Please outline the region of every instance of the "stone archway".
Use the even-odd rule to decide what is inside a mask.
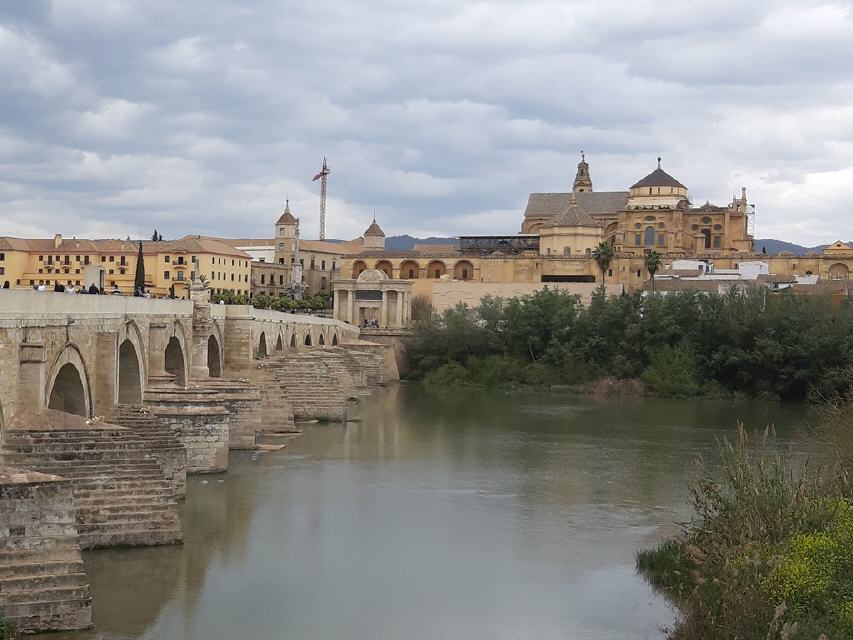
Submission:
[[[332,338],[332,346],[338,346],[338,338],[337,333],[335,333]]]
[[[275,350],[276,352],[280,352],[283,351],[283,343],[282,336],[280,333],[277,338],[277,340]]]
[[[393,267],[390,261],[386,260],[380,260],[375,264],[375,269],[381,271],[387,275],[389,279],[393,277]]]
[[[454,278],[457,280],[469,280],[473,279],[474,268],[472,263],[466,260],[461,260],[454,265]]]
[[[268,355],[267,348],[266,337],[265,332],[261,331],[259,338],[259,341],[257,350],[256,355],[257,358],[264,358]]]
[[[367,264],[363,261],[359,260],[353,264],[352,273],[352,278],[357,279],[360,274],[367,269]]]
[[[321,333],[318,338],[318,346],[325,346],[325,340],[323,334]]]
[[[297,337],[295,331],[291,336],[290,344],[290,348],[296,349],[297,347]]]
[[[48,408],[87,417],[92,416],[92,397],[88,369],[78,348],[71,343],[67,343],[60,352],[52,365],[45,390],[45,396]]]
[[[830,266],[828,272],[830,279],[835,280],[847,280],[849,277],[849,269],[846,264],[841,263],[837,263]]]
[[[208,339],[207,352],[207,361],[209,376],[218,378],[222,376],[222,367],[220,346],[217,337],[211,334]]]
[[[406,260],[401,263],[400,268],[400,278],[405,279],[418,279],[420,275],[420,268],[417,262],[410,260]]]
[[[310,332],[305,334],[304,345],[309,347],[312,346],[312,338]]]
[[[165,350],[165,371],[175,376],[175,382],[180,386],[186,386],[186,372],[184,351],[181,343],[177,337],[172,336],[169,340]]]
[[[85,417],[87,416],[86,397],[85,391],[80,373],[73,363],[67,362],[60,367],[51,389],[48,404],[48,408]]]
[[[140,360],[134,343],[130,339],[126,339],[119,345],[118,364],[118,402],[124,404],[137,404],[142,402],[142,375],[139,364]]]
[[[447,269],[445,263],[441,261],[433,261],[428,264],[427,270],[427,278],[435,279],[439,279],[447,273]]]

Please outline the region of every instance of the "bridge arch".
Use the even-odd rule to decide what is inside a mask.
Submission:
[[[304,345],[309,347],[312,346],[312,338],[310,331],[306,333],[304,340]]]
[[[318,340],[318,346],[325,346],[325,339],[323,334],[322,331],[319,335]]]
[[[48,379],[45,396],[48,408],[91,418],[92,412],[91,386],[88,371],[79,348],[71,343],[66,343],[54,361]]]
[[[187,347],[186,333],[181,322],[176,320],[172,326],[171,335],[167,341],[165,349],[165,368],[166,372],[174,375],[176,384],[185,387],[188,381],[187,377],[187,373],[189,369],[188,360],[189,349]]]
[[[213,332],[208,338],[207,351],[207,361],[209,377],[213,377],[218,378],[222,376],[222,361],[220,345],[218,338]]]
[[[117,351],[116,400],[121,403],[141,403],[147,374],[147,359],[141,332],[135,322],[129,321],[122,325],[117,336]]]
[[[282,335],[283,334],[279,333],[277,339],[275,349],[276,352],[280,352],[283,351],[283,340]]]
[[[297,348],[297,335],[295,331],[291,334],[290,343],[290,348],[295,349]]]
[[[266,333],[262,331],[259,336],[257,349],[256,352],[256,357],[258,359],[267,357],[268,353]]]
[[[332,346],[338,346],[339,343],[338,338],[337,332],[336,331],[333,335],[332,340]]]

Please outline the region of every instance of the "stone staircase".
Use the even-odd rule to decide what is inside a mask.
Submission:
[[[77,535],[71,482],[54,476],[0,467],[0,595],[0,611],[22,633],[83,629],[91,626],[91,600]]]
[[[36,429],[16,428],[5,433],[4,456],[7,465],[62,477],[72,481],[77,528],[81,548],[170,544],[182,542],[182,533],[172,482],[164,473],[153,450],[150,439],[141,438],[129,429],[103,423],[82,429]]]
[[[345,416],[349,401],[370,392],[370,387],[382,383],[382,361],[380,356],[370,353],[353,351],[338,347],[292,352],[283,357],[264,360],[258,365],[271,380],[261,387],[265,402],[276,401],[289,403],[295,420],[323,418],[337,421]]]
[[[121,426],[130,430],[140,439],[146,442],[152,455],[156,458],[166,477],[171,483],[175,497],[183,497],[186,492],[186,449],[170,428],[146,407],[140,405],[124,404],[116,404],[111,414],[108,418],[109,423]]]

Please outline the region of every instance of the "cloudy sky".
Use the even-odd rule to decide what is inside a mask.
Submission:
[[[853,237],[853,9],[850,2],[731,0],[483,0],[324,0],[320,2],[282,0],[1,0],[0,5],[0,235],[105,237],[144,236],[156,227],[168,238],[187,233],[267,237],[288,196],[308,238],[318,234],[319,188],[311,179],[326,154],[331,164],[327,226],[330,237],[354,238],[366,228],[374,211],[387,234],[516,233],[529,191],[568,191],[581,148],[586,151],[596,190],[621,190],[653,169],[659,153],[665,169],[689,186],[694,203],[725,203],[743,184],[757,207],[757,235],[809,244]]]

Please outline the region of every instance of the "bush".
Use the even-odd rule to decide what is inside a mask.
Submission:
[[[700,459],[698,480],[691,490],[694,517],[678,538],[666,542],[653,551],[638,554],[638,567],[654,586],[661,588],[679,605],[684,615],[671,638],[702,640],[722,638],[764,639],[791,636],[796,626],[805,639],[847,628],[847,614],[853,601],[853,515],[844,497],[849,488],[846,475],[840,468],[810,469],[807,462],[796,466],[779,450],[772,433],[767,430],[759,443],[752,446],[741,427],[736,441],[721,443],[719,479],[714,479]]]
[[[666,345],[655,351],[648,366],[642,375],[642,379],[649,387],[653,394],[658,396],[680,398],[697,396],[700,392],[695,355],[685,342],[673,347]]]

